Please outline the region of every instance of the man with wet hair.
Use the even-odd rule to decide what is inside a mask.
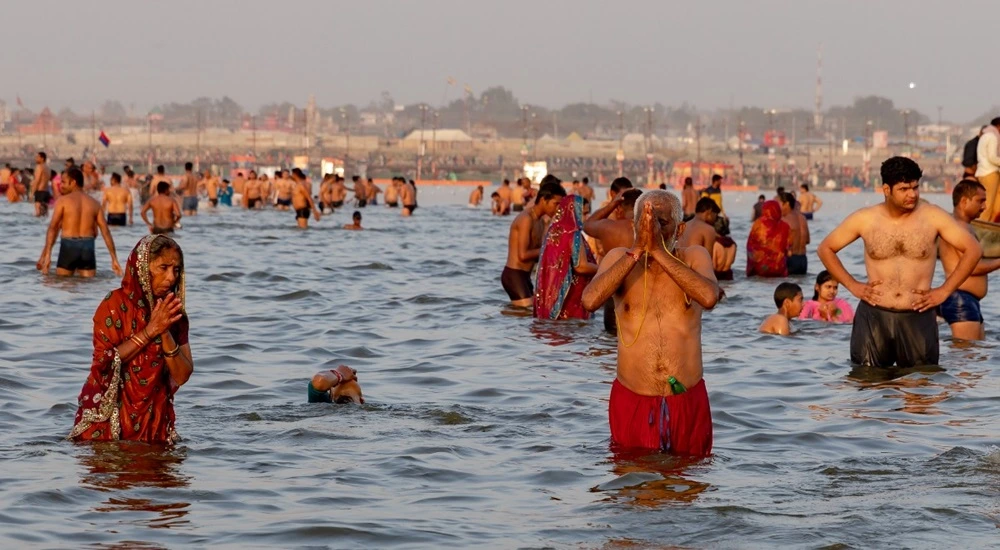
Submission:
[[[819,257],[834,279],[860,300],[854,320],[850,346],[851,363],[862,366],[888,368],[894,365],[902,368],[938,364],[939,346],[936,310],[973,272],[982,255],[981,247],[974,237],[945,211],[919,199],[919,183],[922,173],[916,162],[906,157],[892,157],[882,163],[881,172],[884,203],[860,209],[849,216],[823,240],[818,249]],[[860,237],[864,243],[864,258],[868,282],[863,284],[847,272],[837,253]],[[942,286],[932,288],[938,238],[955,249],[960,258]]]
[[[171,186],[168,181],[160,181],[156,187],[157,194],[148,201],[140,211],[140,215],[152,234],[172,234],[182,216],[181,210],[170,196]],[[152,224],[147,217],[149,210],[154,214]]]
[[[695,216],[687,221],[683,236],[680,240],[680,246],[686,247],[693,246],[700,246],[706,249],[710,254],[714,251],[714,247],[717,236],[715,225],[720,213],[718,205],[711,198],[703,197],[697,200],[695,211]]]
[[[817,212],[822,206],[824,202],[811,192],[808,184],[804,183],[800,185],[800,191],[798,201],[800,204],[800,210],[806,220],[812,220],[815,212]]]
[[[508,242],[508,255],[504,270],[501,275],[501,284],[515,307],[529,307],[533,304],[534,290],[531,278],[531,271],[538,260],[545,227],[543,218],[554,215],[560,201],[566,196],[566,192],[557,178],[551,177],[551,179],[543,180],[535,204],[526,208],[511,223]]]
[[[987,275],[1000,269],[1000,258],[987,259],[983,258],[976,265],[972,273],[939,307],[939,313],[950,326],[953,338],[973,341],[985,339],[984,319],[981,310],[980,303],[985,297],[988,291]],[[966,179],[958,183],[953,192],[953,216],[962,228],[972,234],[971,222],[979,217],[985,208],[986,198],[985,186],[974,180]],[[959,264],[960,256],[955,249],[941,240],[938,252],[946,276],[950,276]]]
[[[598,273],[583,292],[582,303],[591,312],[613,297],[618,321],[617,377],[612,386],[609,404],[609,419],[612,443],[617,446],[656,449],[680,455],[704,456],[710,454],[712,446],[712,419],[703,375],[701,320],[703,311],[713,309],[722,294],[715,279],[711,255],[702,247],[676,247],[683,230],[681,201],[669,191],[653,190],[642,194],[634,207],[635,239],[633,246],[610,250],[600,264]]]
[[[362,220],[362,216],[360,211],[354,211],[351,224],[345,224],[342,229],[351,230],[364,230],[361,224]]]
[[[83,277],[93,277],[96,273],[95,240],[99,229],[111,257],[113,272],[120,277],[123,273],[118,262],[113,238],[103,217],[100,203],[82,191],[85,179],[81,170],[74,166],[64,172],[63,190],[62,195],[56,202],[43,249],[35,268],[44,273],[48,273],[51,262],[51,252],[57,236],[61,236],[56,273],[60,276],[79,275]]]
[[[319,372],[314,375],[307,386],[307,402],[312,403],[332,403],[343,404],[350,403],[361,404],[365,402],[361,389],[357,381],[357,371],[344,365],[340,365],[334,369]]]

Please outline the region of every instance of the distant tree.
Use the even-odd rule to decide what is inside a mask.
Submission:
[[[99,112],[100,117],[104,120],[112,120],[117,121],[126,119],[128,115],[127,111],[123,104],[116,100],[107,100],[102,105]]]

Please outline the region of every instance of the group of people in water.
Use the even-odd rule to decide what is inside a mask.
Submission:
[[[590,200],[580,194],[568,192],[557,178],[547,176],[510,225],[507,262],[499,279],[513,306],[530,307],[536,319],[585,319],[603,307],[605,327],[618,337],[618,369],[608,406],[612,443],[694,455],[709,454],[712,442],[710,411],[703,378],[700,317],[725,296],[717,281],[731,278],[735,247],[722,206],[721,176],[713,176],[711,186],[699,192],[686,181],[680,198],[663,189],[639,191],[624,177],[613,181],[606,204],[588,216]],[[893,370],[937,364],[939,357],[938,314],[948,322],[955,339],[984,339],[984,322],[978,302],[986,295],[987,274],[1000,269],[999,259],[985,259],[969,224],[985,210],[986,188],[974,180],[964,180],[954,188],[952,214],[920,199],[921,168],[910,158],[892,157],[881,164],[883,203],[854,212],[822,241],[817,252],[825,268],[816,278],[813,299],[804,302],[800,285],[783,281],[773,293],[777,312],[762,323],[761,332],[790,335],[792,318],[853,324],[849,355],[853,364]],[[783,278],[807,273],[806,246],[811,242],[808,223],[823,204],[804,184],[798,197],[779,188],[775,201],[759,197],[747,242],[747,277]],[[847,271],[836,254],[860,237],[865,245],[866,281],[860,281]],[[943,285],[931,287],[938,257],[947,276]],[[841,284],[860,301],[856,310],[838,294]]]
[[[608,406],[612,444],[697,456],[711,453],[712,421],[704,375],[701,336],[701,318],[725,297],[718,280],[731,278],[735,249],[722,202],[722,176],[698,193],[687,181],[679,197],[666,189],[638,190],[624,177],[612,182],[607,202],[592,213],[593,191],[586,180],[567,186],[551,173],[535,188],[526,180],[501,185],[498,215],[508,209],[518,213],[509,226],[507,259],[500,281],[514,306],[528,307],[539,320],[586,319],[602,308],[606,329],[617,336],[617,371]],[[853,212],[819,244],[818,255],[826,268],[816,279],[813,299],[803,303],[802,288],[783,281],[773,293],[778,311],[761,325],[761,331],[788,335],[794,318],[853,324],[849,355],[854,364],[891,369],[937,364],[938,357],[937,313],[946,318],[956,338],[983,339],[983,320],[978,304],[987,292],[987,274],[1000,268],[1000,260],[985,260],[968,223],[985,209],[986,189],[977,181],[967,179],[954,188],[952,214],[919,199],[920,166],[908,158],[893,157],[881,164],[883,203]],[[152,232],[137,244],[121,269],[108,224],[122,222],[120,205],[134,205],[116,174],[100,203],[85,192],[97,184],[75,165],[66,168],[38,268],[46,272],[55,238],[62,233],[57,274],[94,274],[93,243],[99,231],[104,237],[115,273],[122,276],[121,287],[109,293],[94,314],[94,361],[80,395],[72,439],[176,440],[172,399],[178,387],[189,381],[194,365],[189,345],[184,286],[184,255],[170,235],[183,214],[194,215],[200,192],[216,201],[221,187],[209,173],[198,178],[189,166],[176,188],[166,179],[149,181],[157,193],[143,204],[141,214]],[[782,277],[806,271],[805,246],[810,243],[808,221],[823,204],[804,185],[798,197],[779,189],[776,201],[760,197],[747,241],[747,277]],[[275,183],[276,208],[294,209],[300,224],[323,209],[343,206],[342,178],[327,176],[315,201],[303,172],[292,169],[289,186]],[[355,370],[342,366],[315,374],[306,388],[309,402],[364,402]],[[864,242],[866,279],[860,280],[846,270],[836,254],[860,237]],[[233,203],[252,209],[269,196],[252,172]],[[416,207],[414,183],[396,178],[394,195],[383,191],[385,201],[402,202],[406,216]],[[354,192],[358,207],[377,203],[379,193],[355,177]],[[941,286],[932,287],[933,271],[940,256],[947,278]],[[860,300],[857,310],[837,295],[841,285]],[[481,187],[470,196],[470,206],[483,200]]]

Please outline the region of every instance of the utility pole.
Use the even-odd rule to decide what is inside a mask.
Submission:
[[[424,135],[426,120],[426,113],[428,108],[426,104],[421,104],[419,108],[421,112],[421,122],[419,146],[417,168],[417,174],[416,178],[419,182],[421,178],[424,153],[425,148]]]
[[[865,137],[864,135],[865,148],[864,161],[863,165],[864,183],[863,188],[867,188],[870,182],[870,151],[871,145],[872,120],[867,120],[865,126]]]
[[[17,133],[18,143],[18,155],[20,155],[22,151],[23,147],[22,142],[22,137],[20,128],[19,117],[19,111],[15,113],[15,125]]]
[[[558,124],[557,117],[558,113],[557,111],[553,111],[553,138],[557,140],[559,139]]]
[[[738,149],[740,168],[740,179],[742,183],[745,176],[744,153],[744,147],[743,142],[745,135],[745,122],[740,118],[738,133]]]
[[[432,157],[436,156],[436,130],[438,129],[439,119],[439,112],[435,111],[434,116],[432,135]]]
[[[696,165],[695,170],[697,170],[697,176],[695,179],[695,185],[699,187],[701,186],[701,147],[700,136],[701,124],[700,115],[698,115],[696,119],[696,124],[695,128],[696,134]]]
[[[256,127],[256,115],[251,115],[252,137],[252,146],[253,162],[254,168],[256,171],[257,166]]]
[[[832,178],[833,170],[833,156],[834,138],[834,134],[835,128],[831,127],[829,132],[828,159],[828,169]]]
[[[617,112],[619,119],[619,148],[616,157],[618,164],[618,177],[624,177],[624,169],[623,165],[624,161],[624,151],[623,147],[624,131],[624,112],[619,110]]]
[[[152,118],[151,114],[147,114],[148,138],[148,172],[152,174],[153,168],[153,164],[154,158],[153,154],[152,137]]]
[[[196,153],[194,165],[195,165],[195,171],[200,171],[200,142],[202,126],[202,113],[200,107],[197,111],[196,120]]]
[[[903,109],[902,112],[904,124],[904,147],[907,152],[907,156],[909,156],[909,138],[908,129],[909,127],[908,122],[908,118],[910,111],[909,109]]]
[[[538,161],[538,134],[537,117],[537,113],[532,112],[532,127],[533,139],[532,156],[534,160]]]
[[[97,144],[96,135],[96,112],[92,110],[91,122],[92,140],[92,156],[96,154],[96,142]]]
[[[345,160],[344,158],[345,175],[346,177],[346,170],[350,157],[350,139],[351,135],[350,130],[350,120],[348,114],[345,109],[342,113],[344,122],[346,138],[345,149]]]

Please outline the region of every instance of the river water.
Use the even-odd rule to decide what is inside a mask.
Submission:
[[[551,323],[512,314],[499,284],[510,220],[464,206],[467,188],[421,189],[421,207],[410,220],[382,206],[365,209],[366,232],[342,231],[350,212],[325,219],[306,232],[294,229],[293,213],[222,210],[185,220],[178,239],[185,252],[195,374],[175,399],[182,444],[169,449],[132,444],[78,445],[65,441],[90,360],[93,311],[106,292],[118,285],[99,239],[97,280],[60,280],[33,270],[46,232],[26,204],[0,204],[2,312],[0,325],[0,547],[78,548],[83,547],[371,547],[741,548],[750,547],[853,548],[995,547],[1000,536],[1000,378],[997,345],[1000,298],[986,298],[987,343],[955,346],[942,324],[942,369],[885,381],[849,376],[849,327],[796,322],[797,334],[785,339],[757,334],[758,323],[773,310],[773,280],[723,283],[729,297],[704,319],[705,372],[716,426],[714,457],[690,461],[649,453],[613,454],[608,446],[607,397],[614,374],[615,340],[601,333],[600,321]],[[368,403],[362,406],[306,404],[306,382],[315,372],[343,362],[357,368]],[[814,247],[847,213],[879,196],[830,194],[812,227],[810,275],[799,280],[808,293],[819,270]],[[746,266],[743,254],[753,193],[727,193],[726,202],[740,250],[736,267]],[[122,263],[145,229],[138,225],[114,230]],[[852,272],[862,273],[860,244],[841,253]],[[943,206],[948,197],[929,196]]]

